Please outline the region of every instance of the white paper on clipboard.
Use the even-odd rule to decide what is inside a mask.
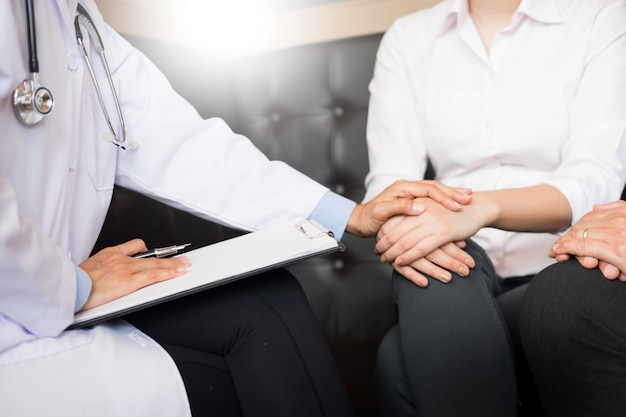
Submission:
[[[312,256],[344,249],[344,244],[335,240],[331,232],[313,221],[298,218],[291,221],[200,248],[184,253],[191,261],[191,268],[185,275],[166,281],[156,283],[100,306],[76,314],[70,329],[91,325],[166,301],[223,284],[268,270],[287,265]]]

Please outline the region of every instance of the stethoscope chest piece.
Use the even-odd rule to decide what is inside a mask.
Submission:
[[[90,16],[81,4],[77,4],[77,8],[74,23],[77,42],[98,96],[99,102],[110,133],[108,141],[121,148],[133,150],[137,148],[137,143],[132,141],[126,143],[126,129],[119,101],[106,58],[103,42]],[[29,46],[29,68],[31,76],[16,87],[13,96],[13,109],[18,120],[25,125],[32,126],[40,122],[45,116],[51,112],[54,106],[53,97],[49,89],[40,86],[38,77],[39,69],[36,44],[35,14],[33,6],[33,0],[25,0],[27,19],[27,26]],[[94,44],[94,48],[100,53],[108,81],[111,89],[120,123],[121,134],[118,135],[112,124],[84,41],[81,29],[81,24],[87,28],[87,32]]]
[[[39,86],[36,77],[24,80],[14,91],[13,98],[13,108],[18,120],[24,124],[30,126],[37,124],[52,110],[54,103],[52,95],[49,89]]]

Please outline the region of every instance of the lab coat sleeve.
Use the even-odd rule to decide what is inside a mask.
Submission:
[[[327,192],[314,209],[309,218],[324,226],[333,233],[336,240],[341,240],[348,223],[350,216],[356,205],[353,201],[329,191]]]
[[[19,207],[11,183],[0,178],[0,324],[3,336],[0,340],[0,352],[35,337],[56,336],[72,322],[74,312],[76,279],[74,266],[69,258],[61,252],[57,245],[44,235],[38,227]]]
[[[222,224],[246,230],[257,230],[269,225],[301,216],[307,217],[327,191],[325,187],[280,161],[271,161],[253,145],[249,139],[232,131],[223,120],[216,118],[203,120],[194,108],[174,91],[162,73],[144,56],[111,30],[107,28],[108,49],[114,78],[119,85],[120,99],[126,122],[129,140],[137,141],[138,148],[133,151],[120,152],[116,183],[142,193],[173,206]]]
[[[624,185],[626,154],[626,28],[626,2],[612,2],[609,6],[600,11],[596,17],[587,48],[587,58],[586,67],[570,111],[570,134],[562,149],[562,163],[550,180],[545,181],[561,191],[569,201],[572,208],[572,222],[576,222],[597,203],[605,203],[616,199],[620,195]]]
[[[88,299],[92,289],[93,285],[91,279],[86,271],[75,265],[76,277],[76,293],[74,311],[77,312],[84,306]]]

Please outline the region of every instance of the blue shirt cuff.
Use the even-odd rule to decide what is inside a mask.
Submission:
[[[309,216],[309,220],[313,220],[322,225],[332,232],[336,240],[341,240],[346,228],[349,219],[356,205],[356,203],[329,190],[319,202]]]
[[[76,293],[75,306],[74,311],[77,312],[83,307],[87,300],[91,292],[92,286],[92,282],[88,274],[83,270],[79,267],[75,265],[76,273],[76,279],[77,283],[76,288]]]

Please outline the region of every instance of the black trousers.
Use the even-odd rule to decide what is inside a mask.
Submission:
[[[525,361],[519,345],[518,314],[524,292],[531,277],[508,280],[498,278],[486,253],[475,243],[468,241],[467,251],[477,262],[468,277],[454,276],[448,285],[431,278],[427,288],[418,287],[397,273],[393,275],[394,295],[398,307],[399,323],[385,337],[379,348],[377,362],[376,381],[380,416],[461,417],[511,417],[517,414],[521,395],[518,385],[530,386],[528,400],[532,395],[532,384],[526,381]],[[517,383],[523,376],[524,384]]]
[[[124,318],[160,343],[175,360],[184,381],[193,416],[289,416],[332,416],[341,417],[353,415],[352,408],[319,325],[297,280],[285,270],[279,269],[185,297],[131,314]]]
[[[597,268],[592,270],[584,269],[575,259],[548,267],[536,277],[529,287],[522,306],[521,321],[522,341],[548,417],[609,417],[626,416],[626,283],[605,279]]]

